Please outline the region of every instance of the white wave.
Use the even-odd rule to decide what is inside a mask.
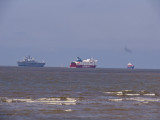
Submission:
[[[124,94],[120,93],[118,94],[115,95],[121,96]]]
[[[102,93],[112,94],[114,92],[104,92]]]
[[[5,98],[2,102],[4,101],[5,102],[9,103],[18,102],[16,103],[20,102],[33,103],[40,103],[47,104],[62,105],[76,105],[77,100],[74,98],[66,98],[63,100],[60,99],[62,98],[46,98],[32,99],[11,99]]]
[[[122,95],[131,96],[142,96],[140,95],[149,96],[156,96],[156,94],[154,93],[145,93],[145,90],[141,90],[140,92],[136,92],[135,90],[135,92],[132,90],[125,90],[121,91],[114,91],[108,92],[110,91],[104,92],[102,92],[110,95],[124,96]]]
[[[75,102],[71,102],[61,101],[53,101],[49,102],[42,102],[46,104],[59,105],[76,105],[76,103]]]
[[[62,105],[64,104],[60,103],[55,102],[57,103],[53,102],[47,102],[44,104],[53,105]]]
[[[124,100],[122,99],[109,99],[109,101],[111,101],[118,102]]]
[[[77,100],[73,98],[67,98],[67,101],[70,102],[76,102]]]
[[[76,103],[62,103],[65,105],[76,105]]]
[[[127,93],[129,94],[125,93],[126,92],[133,91],[131,90],[124,90],[125,92],[123,93],[122,91],[112,92],[105,92],[103,93],[111,94],[119,96],[125,95],[130,96],[139,96],[141,94],[135,94],[137,93],[133,94],[131,94]]]
[[[31,99],[7,99],[10,100],[13,102],[26,102],[30,103],[35,102]]]
[[[153,93],[149,94],[144,94],[142,95],[151,96],[155,96],[155,94]]]
[[[30,99],[11,99],[5,98],[1,98],[1,100],[0,98],[1,102],[13,103],[14,101],[14,103],[17,102],[32,102],[32,100]]]
[[[126,94],[124,95],[131,96],[139,96],[141,94]]]
[[[130,100],[142,102],[160,102],[160,99],[154,98],[146,98],[140,97],[137,97],[133,98],[126,98],[126,100]]]
[[[69,112],[73,111],[71,110],[73,109],[67,109],[63,111]]]
[[[61,98],[40,98],[42,99],[38,99],[38,100],[34,102],[47,103],[45,104],[50,104],[63,105],[63,104],[66,105],[76,105],[76,102],[77,100],[73,98],[65,98],[65,100],[61,100]]]
[[[6,99],[5,102],[10,103],[14,102],[11,100],[13,99]]]
[[[131,92],[133,90],[123,90],[126,92]]]
[[[112,94],[122,94],[124,92],[120,91],[116,91],[118,92],[105,92],[103,93]]]
[[[60,101],[62,99],[58,98],[40,98],[36,100],[40,101]]]

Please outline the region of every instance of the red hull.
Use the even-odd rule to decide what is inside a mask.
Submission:
[[[134,66],[132,65],[129,66],[128,64],[127,68],[130,69],[134,69]]]
[[[70,68],[96,68],[96,65],[70,65]]]

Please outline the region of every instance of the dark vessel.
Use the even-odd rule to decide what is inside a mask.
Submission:
[[[31,67],[44,67],[45,63],[46,62],[38,62],[34,60],[35,59],[29,56],[28,57],[24,57],[24,59],[20,61],[17,62],[18,66],[22,66]]]

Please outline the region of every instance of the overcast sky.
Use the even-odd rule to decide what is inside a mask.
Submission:
[[[125,68],[129,61],[134,64],[136,68],[147,68],[160,69],[160,4],[159,0],[7,0],[0,0],[0,65],[17,66],[16,62],[25,56],[28,55],[34,56],[37,61],[46,61],[46,66],[63,66],[68,67],[71,61],[75,60],[78,55],[81,59],[92,58],[98,59],[98,67],[109,68]]]

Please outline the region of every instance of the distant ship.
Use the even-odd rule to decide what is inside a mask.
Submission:
[[[94,58],[83,60],[80,58],[78,56],[76,61],[71,62],[70,67],[71,68],[96,68],[96,64],[98,60],[92,59]]]
[[[130,63],[128,63],[127,66],[128,69],[134,69],[134,65]]]
[[[34,60],[35,59],[29,56],[25,57],[24,58],[24,59],[20,61],[17,62],[18,66],[22,66],[31,67],[43,67],[45,64],[45,62],[38,62]]]

